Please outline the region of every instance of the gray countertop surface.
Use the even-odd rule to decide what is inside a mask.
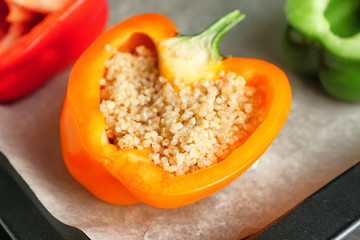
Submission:
[[[216,193],[198,202],[181,208],[168,210],[154,208],[142,203],[130,206],[116,206],[104,203],[94,197],[72,178],[66,169],[61,156],[59,133],[59,120],[70,69],[59,74],[35,93],[26,98],[11,104],[0,105],[0,143],[1,149],[49,211],[60,220],[81,229],[92,239],[240,239],[260,229],[360,160],[360,105],[339,101],[328,96],[317,81],[299,77],[291,68],[281,48],[281,42],[286,23],[283,11],[285,0],[227,0],[223,1],[207,0],[188,1],[174,0],[165,1],[157,0],[150,1],[140,0],[122,1],[110,0],[111,13],[109,26],[139,13],[154,12],[164,14],[174,21],[180,33],[193,34],[201,31],[218,18],[235,9],[239,9],[247,15],[246,19],[231,30],[220,42],[220,52],[227,55],[262,59],[273,63],[285,71],[292,86],[293,102],[289,117],[281,132],[260,160],[258,165],[250,169],[228,186]]]

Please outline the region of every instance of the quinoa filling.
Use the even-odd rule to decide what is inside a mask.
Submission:
[[[244,78],[233,73],[219,72],[217,80],[204,80],[197,82],[190,86],[176,79],[172,83],[159,74],[156,55],[151,51],[143,46],[138,46],[133,53],[120,52],[115,50],[112,58],[105,62],[105,75],[100,81],[100,111],[104,114],[106,127],[105,131],[110,142],[114,144],[120,149],[141,149],[148,148],[152,150],[149,156],[151,160],[165,171],[179,175],[184,175],[212,165],[221,161],[238,145],[240,141],[251,133],[259,123],[263,114],[258,107],[261,102],[261,97],[253,86],[249,86]]]

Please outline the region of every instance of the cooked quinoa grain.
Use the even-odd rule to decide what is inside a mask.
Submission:
[[[100,93],[101,99],[100,110],[104,113],[106,124],[106,133],[109,140],[121,149],[140,149],[149,148],[153,150],[149,155],[153,162],[165,171],[179,175],[183,175],[212,165],[224,159],[241,139],[248,135],[258,123],[261,115],[260,111],[255,111],[260,100],[255,88],[247,85],[245,79],[232,73],[220,72],[217,80],[205,80],[195,83],[191,86],[187,86],[182,82],[175,79],[172,85],[167,79],[159,75],[156,56],[149,50],[142,46],[138,46],[134,53],[115,52],[113,57],[104,64],[106,69],[104,77],[99,80],[101,88]]]

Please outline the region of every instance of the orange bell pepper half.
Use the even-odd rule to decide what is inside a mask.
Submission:
[[[178,35],[175,25],[167,17],[157,14],[143,14],[128,19],[116,25],[101,35],[84,53],[76,63],[71,73],[61,119],[61,142],[63,157],[68,169],[73,176],[78,181],[97,197],[107,202],[115,204],[131,204],[141,201],[153,206],[163,208],[176,208],[192,203],[208,196],[229,184],[253,164],[264,152],[272,142],[286,120],[291,106],[291,91],[287,77],[281,70],[272,64],[260,60],[234,57],[222,58],[218,56],[217,48],[208,56],[209,62],[191,62],[191,66],[196,65],[197,72],[186,71],[189,62],[177,59],[177,64],[173,64],[170,51],[172,47],[176,48],[169,39],[175,39]],[[112,57],[113,52],[106,49],[110,47],[125,52],[130,52],[141,44],[157,52],[160,72],[167,77],[191,78],[191,82],[203,77],[210,78],[218,71],[231,72],[244,77],[249,84],[256,87],[264,97],[260,107],[266,113],[264,118],[257,128],[239,143],[229,155],[222,161],[211,166],[183,176],[175,176],[157,167],[148,156],[150,149],[137,150],[131,149],[120,150],[114,145],[109,142],[105,134],[105,119],[100,109],[100,79],[104,76],[105,62]],[[212,40],[218,42],[230,25],[234,25],[243,18],[239,12],[235,11],[224,17],[226,21],[219,35]],[[190,51],[195,51],[190,45]],[[183,70],[178,74],[177,69]]]

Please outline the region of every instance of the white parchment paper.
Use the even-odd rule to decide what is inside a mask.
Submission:
[[[110,0],[111,17],[109,26],[133,15],[146,12],[157,12],[170,17],[175,23],[182,34],[193,34],[199,32],[218,18],[234,9],[238,9],[247,14],[247,18],[224,37],[220,45],[221,52],[225,55],[258,58],[274,63],[285,71],[291,83],[293,94],[293,102],[291,112],[285,126],[269,149],[262,157],[257,167],[249,170],[227,187],[207,198],[185,207],[169,210],[158,209],[141,203],[130,206],[115,206],[102,202],[94,197],[69,175],[62,160],[59,137],[59,119],[70,69],[59,74],[35,93],[14,103],[0,105],[0,149],[8,158],[47,209],[57,218],[65,223],[78,227],[93,239],[240,239],[260,229],[360,160],[360,105],[337,101],[327,95],[316,80],[299,78],[291,69],[281,47],[281,39],[286,23],[283,13],[284,0],[227,0],[223,1],[209,0],[183,1],[184,0],[154,1],[138,0],[124,1]]]

